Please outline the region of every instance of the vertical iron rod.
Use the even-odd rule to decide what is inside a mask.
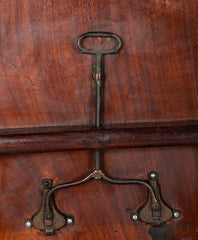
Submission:
[[[101,154],[100,150],[95,150],[95,170],[100,170],[100,152]]]
[[[97,82],[96,85],[96,126],[98,130],[101,126],[101,89],[100,82]]]
[[[102,74],[101,71],[101,66],[102,54],[97,54],[96,71],[97,78],[96,81],[96,115],[95,119],[96,123],[96,127],[99,129],[101,126],[101,78]]]
[[[100,129],[101,125],[101,79],[102,73],[101,68],[102,54],[97,54],[96,71],[97,76],[96,83],[96,110],[95,115],[96,113],[95,120],[96,128]],[[96,150],[95,153],[95,170],[100,170],[100,150]]]

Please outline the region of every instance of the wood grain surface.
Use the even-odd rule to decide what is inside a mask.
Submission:
[[[159,121],[186,119],[198,119],[198,102],[196,72],[197,66],[195,60],[197,47],[196,42],[197,22],[196,5],[197,1],[187,1],[181,0],[177,1],[139,0],[113,0],[107,1],[85,0],[81,1],[73,0],[69,1],[41,0],[36,1],[30,0],[25,1],[3,0],[0,3],[0,73],[1,86],[0,103],[0,128],[36,126],[79,125],[89,125],[94,123],[94,92],[91,86],[91,65],[95,60],[95,56],[81,54],[77,47],[77,40],[80,35],[89,31],[106,31],[118,34],[122,38],[123,47],[118,54],[105,56],[105,71],[106,75],[104,101],[104,124],[115,123]],[[103,41],[100,48],[112,45],[111,41]]]
[[[130,185],[124,186],[112,185],[106,182],[93,180],[89,183],[71,188],[60,190],[56,192],[56,202],[58,206],[62,211],[75,216],[75,224],[64,228],[52,237],[46,237],[36,229],[27,229],[24,225],[24,219],[29,217],[40,206],[40,196],[42,188],[41,183],[43,178],[52,178],[56,184],[81,178],[91,172],[93,165],[93,161],[92,154],[85,151],[54,153],[30,154],[3,156],[3,160],[0,161],[1,179],[0,185],[2,193],[0,200],[0,233],[1,239],[11,240],[59,239],[57,240],[69,239],[86,239],[93,240],[114,239],[177,240],[197,239],[198,235],[197,229],[198,215],[197,205],[198,183],[197,173],[198,169],[197,160],[198,149],[191,147],[158,147],[154,148],[140,148],[117,150],[110,150],[105,152],[102,165],[105,173],[115,178],[133,178],[146,179],[147,173],[153,170],[157,171],[160,175],[159,181],[162,188],[162,195],[165,201],[171,206],[176,209],[180,209],[182,213],[181,219],[169,221],[168,224],[159,228],[151,228],[144,223],[134,222],[130,221],[130,212],[136,210],[146,199],[146,189],[140,186]]]
[[[42,239],[94,240],[198,240],[198,179],[197,175],[198,169],[197,124],[185,126],[186,122],[198,122],[197,39],[197,4],[198,0],[108,0],[72,0],[68,1],[60,0],[0,0],[0,144],[2,148],[0,163],[0,240],[31,240]],[[81,140],[91,139],[88,146],[98,136],[93,127],[94,123],[95,91],[91,85],[91,64],[96,62],[95,56],[82,54],[76,46],[79,35],[91,31],[104,31],[116,33],[122,40],[122,49],[116,55],[106,55],[104,59],[106,76],[103,91],[102,123],[106,133],[111,130],[116,131],[115,125],[122,125],[119,131],[125,131],[120,143],[116,135],[113,142],[115,148],[103,152],[103,170],[110,176],[116,178],[131,178],[146,179],[148,173],[153,170],[159,172],[162,197],[172,208],[181,210],[181,218],[173,220],[158,228],[130,220],[130,213],[143,204],[146,198],[146,190],[140,186],[119,186],[93,180],[85,185],[58,191],[56,195],[56,202],[60,209],[75,216],[75,225],[64,228],[51,238],[34,229],[27,229],[24,225],[24,219],[31,217],[40,204],[40,197],[42,189],[41,182],[43,178],[52,178],[56,184],[81,178],[91,172],[93,165],[93,152],[86,150],[51,152],[56,150],[66,150],[66,141],[70,142],[70,149],[75,149],[76,142],[72,140],[73,133],[68,140],[68,135],[62,135],[64,131],[79,132]],[[109,39],[89,39],[82,43],[89,48],[105,49],[113,47],[115,43]],[[167,141],[178,141],[179,146],[151,146],[152,139],[136,130],[144,129],[155,124],[154,145],[158,145]],[[124,126],[135,125],[136,136],[141,136],[141,141],[148,144],[138,148],[137,141],[132,142],[134,132],[130,134]],[[35,152],[41,150],[44,145],[46,153],[13,154],[31,149]],[[125,138],[125,147],[131,148],[117,149]],[[77,146],[82,143],[76,134]],[[178,122],[184,131],[178,132]],[[103,139],[94,149],[107,140]],[[160,132],[160,126],[168,131]],[[55,142],[51,137],[56,134]],[[83,136],[83,127],[87,135]],[[191,145],[185,147],[184,142]],[[37,136],[37,143],[33,137]]]
[[[11,129],[0,132],[0,154],[27,153],[49,152],[71,150],[88,150],[100,149],[102,150],[134,147],[173,146],[198,145],[198,123],[196,122],[168,122],[169,126],[156,124],[150,124],[150,126],[138,127],[138,125],[125,128],[123,124],[122,128],[114,125],[114,128],[103,128],[99,130],[93,128],[87,129],[81,128],[72,131],[68,131],[68,128],[60,127],[37,128],[15,129]],[[182,123],[182,126],[178,125]]]

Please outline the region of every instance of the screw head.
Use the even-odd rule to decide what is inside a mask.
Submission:
[[[133,222],[134,221],[137,221],[138,219],[138,215],[134,214],[132,217]]]
[[[43,179],[42,183],[45,189],[46,188],[50,188],[52,185],[52,180],[50,179]]]
[[[50,185],[51,184],[47,181],[44,181],[44,185],[45,187],[49,187]]]
[[[30,219],[27,219],[25,222],[25,226],[28,228],[30,228],[32,225],[32,223]]]
[[[70,216],[68,219],[67,217],[67,223],[68,225],[72,225],[73,224],[73,220]]]
[[[155,173],[151,173],[150,176],[151,178],[155,178],[156,176],[156,174]]]
[[[148,179],[151,180],[157,180],[158,178],[158,173],[154,171],[151,171],[148,175]]]
[[[175,211],[173,214],[174,218],[179,218],[180,216],[180,212],[179,211]]]
[[[52,216],[50,212],[45,212],[44,214],[44,218],[48,220],[52,219]]]

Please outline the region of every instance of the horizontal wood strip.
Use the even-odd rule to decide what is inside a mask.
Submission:
[[[24,153],[33,152],[47,152],[58,151],[75,150],[100,149],[102,150],[116,148],[127,148],[136,147],[165,146],[188,145],[198,145],[198,126],[196,122],[193,124],[183,124],[175,126],[158,125],[154,124],[144,127],[140,126],[128,126],[124,128],[116,127],[112,128],[108,127],[100,130],[94,129],[80,128],[80,127],[75,130],[68,131],[68,128],[60,127],[36,128],[3,130],[0,134],[0,154]]]

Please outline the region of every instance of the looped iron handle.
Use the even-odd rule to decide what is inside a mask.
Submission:
[[[117,53],[120,49],[122,44],[121,41],[121,40],[116,34],[105,32],[89,32],[80,36],[77,42],[77,44],[78,48],[83,52],[81,53],[90,54],[97,54],[95,55],[101,54],[99,55],[108,54],[113,54]],[[107,50],[99,50],[87,49],[81,46],[81,40],[88,37],[110,37],[116,39],[118,41],[118,45],[115,48]]]
[[[104,54],[113,54],[117,53],[120,49],[122,44],[121,40],[116,34],[105,32],[88,32],[80,36],[77,42],[77,45],[81,52],[85,54],[95,54],[96,56],[96,64],[92,64],[92,81],[93,79],[92,85],[97,87],[96,88],[96,127],[100,129],[101,122],[100,124],[101,118],[101,91],[100,89],[103,84],[100,82],[104,81],[104,77],[105,75],[103,71],[102,62],[102,58]],[[88,49],[84,48],[81,44],[82,39],[86,38],[89,37],[108,37],[116,39],[118,43],[118,45],[114,48],[107,50],[98,50]]]
[[[138,219],[138,218],[142,221],[153,225],[158,226],[168,221],[173,217],[179,217],[180,215],[179,211],[174,213],[173,209],[166,205],[163,201],[160,195],[160,187],[157,181],[158,175],[156,172],[150,172],[148,181],[135,179],[127,179],[123,180],[119,179],[114,179],[107,176],[103,173],[100,167],[100,150],[95,150],[95,169],[87,176],[81,180],[60,184],[52,188],[52,179],[45,179],[43,182],[44,189],[42,195],[41,202],[41,206],[37,212],[33,215],[31,219],[27,219],[26,226],[31,225],[38,229],[45,231],[47,235],[52,235],[56,231],[60,229],[66,225],[73,223],[73,218],[70,216],[61,212],[56,206],[54,199],[54,192],[60,189],[79,185],[87,182],[92,179],[103,179],[103,180],[113,184],[137,184],[145,186],[148,190],[148,197],[144,205],[143,205],[137,210],[137,214],[132,216],[133,221]],[[88,54],[96,54],[96,64],[94,64],[94,72],[92,69],[92,78],[95,82],[96,90],[96,126],[99,130],[101,127],[101,121],[100,117],[101,113],[101,82],[104,78],[104,75],[102,67],[102,58],[103,54],[114,54],[118,52],[121,47],[121,42],[120,38],[116,35],[112,33],[100,32],[90,32],[84,34],[80,36],[77,43],[78,47],[83,53]],[[96,50],[83,48],[81,44],[81,40],[87,37],[110,37],[115,39],[118,41],[118,45],[115,48],[107,50]]]

